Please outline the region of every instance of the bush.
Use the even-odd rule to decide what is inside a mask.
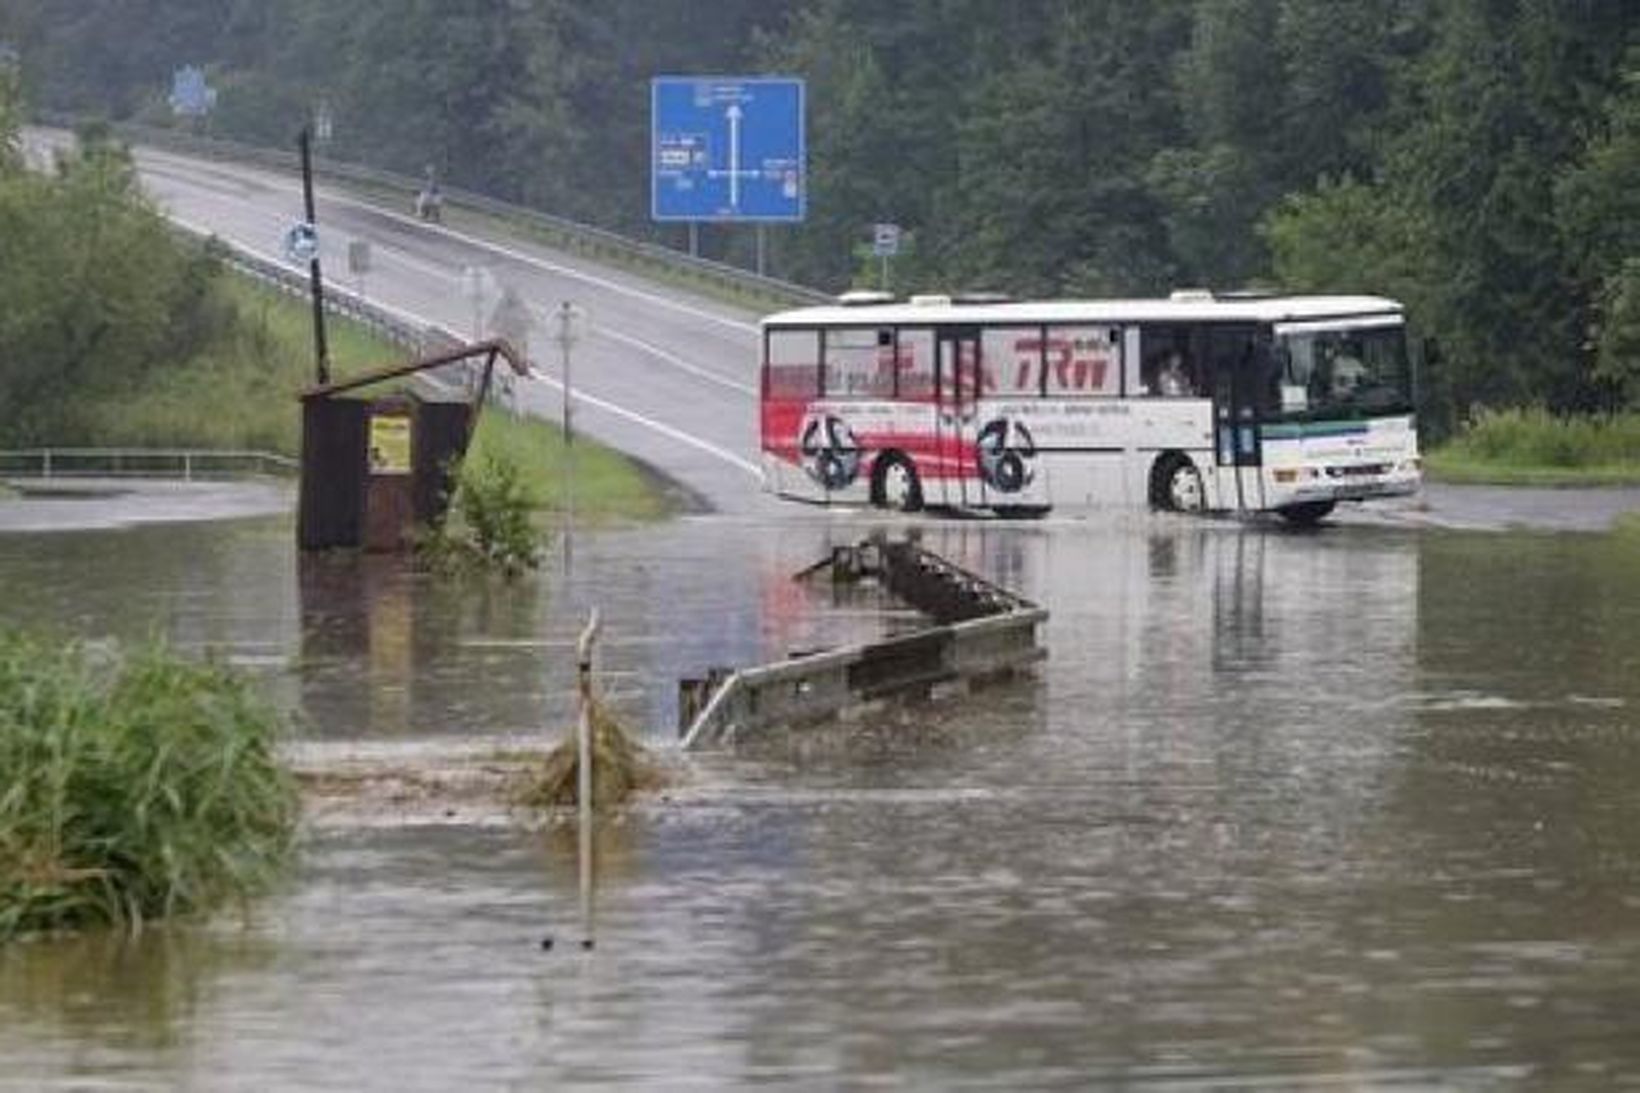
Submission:
[[[124,654],[49,643],[0,630],[0,941],[32,931],[114,924],[136,929],[148,918],[212,908],[261,890],[274,880],[292,850],[298,809],[294,784],[275,753],[283,720],[243,679],[221,666],[185,663],[157,646]]]
[[[448,571],[470,568],[498,571],[510,579],[539,565],[543,537],[532,520],[532,502],[523,484],[518,463],[488,452],[463,459],[454,476],[454,506],[456,519],[434,529],[419,543],[419,554],[433,568]]]

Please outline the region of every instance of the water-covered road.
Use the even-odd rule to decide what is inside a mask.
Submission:
[[[1129,516],[1039,525],[921,522],[927,544],[1049,605],[1049,659],[1037,680],[902,715],[777,741],[750,755],[684,761],[680,782],[602,833],[596,951],[577,950],[573,840],[504,823],[314,827],[292,886],[238,918],[151,931],[138,941],[50,940],[0,952],[0,1087],[313,1088],[864,1086],[1284,1085],[1606,1088],[1639,1080],[1640,798],[1640,550],[1625,536],[1341,526],[1308,536],[1259,525]],[[259,674],[299,715],[312,747],[415,748],[552,735],[569,710],[572,633],[593,602],[607,617],[601,679],[622,713],[667,747],[677,674],[762,658],[877,623],[789,573],[872,523],[806,517],[700,519],[578,536],[569,574],[556,562],[525,590],[439,587],[383,562],[297,563],[285,519],[0,537],[0,618],[90,634],[167,632],[182,647],[216,650]]]

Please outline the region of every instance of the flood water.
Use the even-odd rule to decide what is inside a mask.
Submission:
[[[315,826],[289,889],[218,921],[153,930],[134,943],[93,936],[0,949],[0,1088],[346,1089],[799,1087],[1377,1086],[1606,1088],[1640,1083],[1640,560],[1633,537],[1342,526],[1307,535],[1235,523],[1115,517],[1065,524],[921,523],[926,544],[1049,606],[1048,659],[1036,679],[875,721],[792,735],[743,754],[685,760],[679,784],[601,832],[596,950],[580,951],[573,837],[509,825]],[[675,736],[674,678],[891,627],[864,602],[791,581],[790,573],[873,525],[807,517],[778,521],[705,518],[577,536],[568,574],[560,559],[519,589],[438,585],[381,562],[337,561],[299,568],[285,519],[0,538],[0,619],[88,635],[155,635],[244,664],[296,713],[313,746],[415,747],[466,739],[554,739],[570,708],[574,633],[594,603],[606,619],[600,677],[621,713],[664,749]]]

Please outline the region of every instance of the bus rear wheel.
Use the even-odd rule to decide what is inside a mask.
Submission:
[[[904,456],[896,452],[886,453],[877,460],[873,474],[872,499],[878,506],[902,512],[917,512],[923,507],[923,497],[919,479],[914,465]]]
[[[1181,453],[1173,453],[1159,460],[1152,471],[1150,495],[1153,507],[1167,511],[1190,513],[1200,513],[1206,509],[1205,491],[1200,473],[1192,461]]]
[[[1312,527],[1334,510],[1336,502],[1329,500],[1298,503],[1281,507],[1276,510],[1280,516],[1290,524],[1301,527]]]

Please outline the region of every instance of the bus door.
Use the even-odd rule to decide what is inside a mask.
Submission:
[[[983,483],[977,473],[977,409],[981,380],[979,330],[971,327],[948,327],[937,331],[936,420],[936,472],[939,476],[939,485],[931,490],[925,482],[925,497],[950,505],[977,506],[984,504]]]
[[[1214,381],[1214,434],[1219,505],[1250,512],[1264,508],[1260,422],[1260,408],[1263,392],[1262,371],[1259,367],[1255,326],[1213,326],[1206,331],[1206,354]]]

